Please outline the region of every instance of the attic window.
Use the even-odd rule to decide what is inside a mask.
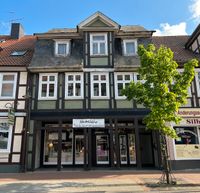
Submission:
[[[5,41],[5,39],[0,39],[0,43],[4,43]]]
[[[69,55],[69,51],[70,47],[69,49],[70,40],[55,40],[55,55],[58,56],[64,56],[64,57]]]
[[[24,54],[28,51],[13,51],[11,54],[11,56],[21,56],[26,55]]]
[[[137,40],[136,39],[130,40],[131,39],[127,40],[123,40],[124,55],[127,56],[133,56],[137,54]]]

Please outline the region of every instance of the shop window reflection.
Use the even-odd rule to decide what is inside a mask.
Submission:
[[[175,141],[176,157],[180,159],[191,159],[200,158],[200,149],[198,133],[198,128],[196,127],[175,127],[174,130],[175,128],[178,137]]]

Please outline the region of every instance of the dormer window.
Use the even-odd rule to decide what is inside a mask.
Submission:
[[[137,40],[123,40],[124,55],[127,56],[133,56],[137,54]]]
[[[64,57],[68,55],[69,55],[69,46],[70,40],[55,40],[55,55],[58,56],[64,56]]]
[[[107,55],[107,34],[102,34],[96,33],[98,34],[90,34],[90,54],[95,56],[96,55]]]

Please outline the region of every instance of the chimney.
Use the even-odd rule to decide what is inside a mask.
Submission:
[[[23,26],[19,23],[12,23],[11,28],[11,38],[14,39],[18,39],[24,36],[24,30]]]

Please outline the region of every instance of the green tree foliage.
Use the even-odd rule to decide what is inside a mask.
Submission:
[[[139,46],[138,51],[138,55],[140,56],[141,66],[138,71],[141,79],[145,81],[142,82],[131,82],[128,87],[123,90],[123,94],[126,95],[128,100],[134,99],[137,104],[143,104],[146,108],[150,109],[150,113],[144,118],[144,122],[146,125],[147,129],[158,130],[162,134],[175,138],[177,137],[175,130],[170,126],[172,122],[177,124],[180,122],[181,118],[177,113],[180,106],[187,103],[187,99],[188,93],[188,89],[194,77],[195,73],[195,69],[198,65],[198,61],[194,59],[188,62],[184,66],[184,71],[181,73],[177,71],[178,64],[173,60],[173,52],[168,48],[162,46],[157,50],[154,45],[150,44],[146,48],[142,45]]]

